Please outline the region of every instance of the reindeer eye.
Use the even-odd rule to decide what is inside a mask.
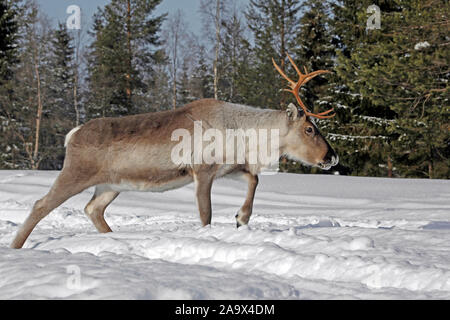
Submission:
[[[307,127],[305,131],[306,131],[307,134],[312,134],[314,131],[312,127]]]

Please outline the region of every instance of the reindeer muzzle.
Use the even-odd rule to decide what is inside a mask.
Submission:
[[[318,163],[318,165],[321,169],[328,170],[333,167],[337,165],[339,162],[339,157],[331,147],[329,147],[329,149],[322,162]]]

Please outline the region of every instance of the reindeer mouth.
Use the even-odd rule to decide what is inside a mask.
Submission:
[[[333,156],[331,160],[326,162],[320,162],[316,165],[320,168],[324,170],[328,170],[335,166],[339,163],[339,157],[337,156]]]
[[[318,165],[317,166],[322,169],[324,170],[328,170],[332,167],[331,163],[318,163]]]

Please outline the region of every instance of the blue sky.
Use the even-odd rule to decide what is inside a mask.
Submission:
[[[110,1],[108,0],[37,0],[38,3],[43,11],[50,19],[56,25],[58,21],[65,22],[69,15],[66,12],[69,5],[77,5],[81,8],[82,14],[82,27],[84,32],[91,28],[92,22],[92,16],[98,7],[102,7]],[[167,13],[172,13],[179,9],[183,11],[192,31],[196,32],[200,32],[202,27],[201,18],[198,12],[200,0],[163,0],[163,2],[157,7],[156,14]]]

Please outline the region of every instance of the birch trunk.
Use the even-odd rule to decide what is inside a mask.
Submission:
[[[172,86],[173,96],[172,101],[173,105],[173,109],[176,109],[177,103],[177,58],[178,38],[178,26],[175,33],[174,34],[174,45],[172,63],[172,70],[173,82]]]
[[[214,97],[217,101],[218,99],[218,85],[219,81],[218,68],[218,63],[220,48],[220,0],[217,0],[216,5],[215,25],[216,31],[215,56],[213,70],[214,68]]]
[[[31,162],[31,169],[37,170],[39,165],[38,157],[39,153],[39,144],[40,132],[42,113],[43,109],[41,93],[41,85],[39,67],[37,54],[38,56],[37,47],[34,50],[34,68],[35,74],[37,81],[37,99],[38,107],[37,105],[36,123],[35,136],[33,156]]]
[[[82,32],[78,31],[77,38],[76,48],[75,52],[75,56],[74,77],[73,92],[74,104],[74,108],[76,117],[75,122],[75,127],[79,126],[80,120],[80,114],[78,106],[78,80],[79,74],[78,76],[79,68],[79,52],[81,33]]]

